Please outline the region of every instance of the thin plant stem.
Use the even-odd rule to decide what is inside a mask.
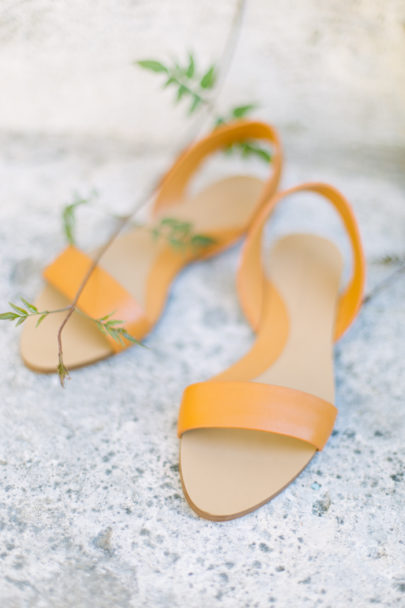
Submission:
[[[63,356],[63,332],[77,305],[79,299],[91,275],[102,257],[134,215],[144,207],[158,189],[163,178],[159,176],[136,201],[130,214],[122,219],[107,241],[100,249],[82,280],[64,319],[59,328],[57,336],[58,354],[58,369],[61,385],[64,386],[64,378],[68,373],[64,365]],[[236,47],[240,32],[246,0],[237,0],[234,14],[231,25],[217,69],[218,83],[209,99],[203,106],[201,111],[203,115],[200,119],[196,130],[196,125],[192,125],[187,133],[186,142],[181,144],[175,156],[194,140],[199,131],[203,126],[207,118],[214,109],[216,100],[226,78]]]
[[[32,316],[39,316],[57,313],[65,312],[69,310],[70,310],[70,305],[67,306],[62,308],[43,311],[34,312],[30,312],[27,316],[31,317]]]
[[[199,115],[191,126],[187,134],[186,143],[180,147],[180,151],[185,147],[187,142],[194,140],[205,126],[207,121],[212,115],[215,109],[217,99],[223,87],[231,65],[239,38],[243,20],[243,17],[246,5],[246,0],[237,0],[235,9],[228,35],[225,41],[220,61],[218,65],[216,81],[215,87],[202,99],[202,103]]]
[[[395,280],[403,273],[405,272],[405,262],[401,266],[391,273],[384,279],[377,284],[371,291],[371,292],[364,297],[363,301],[363,305],[368,303],[379,293]]]

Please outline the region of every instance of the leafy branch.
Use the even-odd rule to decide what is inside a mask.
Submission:
[[[134,63],[144,69],[165,76],[165,80],[162,88],[173,87],[177,89],[175,103],[179,102],[184,98],[188,98],[190,102],[188,113],[193,114],[200,105],[209,103],[204,94],[215,86],[217,76],[215,66],[211,65],[202,75],[198,72],[194,55],[189,53],[187,61],[184,65],[180,65],[177,61],[171,64],[166,64],[160,61],[153,59],[140,60]]]
[[[100,332],[111,337],[113,339],[118,343],[123,346],[125,346],[124,339],[134,344],[137,344],[143,346],[141,342],[140,342],[128,333],[124,327],[121,326],[125,323],[121,320],[111,319],[111,318],[114,313],[110,313],[98,319],[92,319],[95,323]]]
[[[25,322],[29,317],[38,316],[38,319],[36,323],[37,328],[47,316],[51,313],[63,312],[68,310],[69,306],[62,308],[49,311],[48,310],[42,311],[38,311],[37,307],[23,298],[21,297],[21,301],[25,308],[11,302],[9,304],[12,310],[4,313],[0,313],[0,320],[16,321],[15,325],[18,326]]]
[[[50,310],[43,310],[39,311],[37,307],[25,299],[20,297],[23,306],[10,302],[9,303],[11,310],[0,314],[0,320],[9,321],[11,322],[16,321],[15,325],[18,326],[25,322],[30,317],[38,317],[36,325],[37,328],[48,315],[58,313],[69,311],[71,307],[67,306],[62,308]],[[99,331],[105,335],[110,337],[120,345],[125,346],[124,339],[135,344],[142,345],[139,341],[129,334],[123,325],[124,321],[111,318],[114,313],[110,313],[100,318],[94,318],[87,314],[74,305],[74,311],[94,322]],[[69,377],[69,373],[63,362],[63,357],[59,356],[57,370],[62,386],[64,386],[65,379]]]
[[[207,90],[212,88],[216,81],[216,69],[213,64],[202,76],[197,74],[196,67],[196,60],[193,54],[189,52],[187,65],[182,66],[176,61],[172,66],[155,59],[140,60],[135,63],[142,68],[155,73],[165,75],[165,81],[162,88],[173,86],[177,88],[175,104],[185,97],[191,97],[191,104],[189,108],[189,114],[193,113],[200,105],[209,103],[208,99],[204,96]],[[253,141],[246,140],[229,145],[225,150],[228,155],[238,151],[244,158],[255,156],[268,164],[271,160],[271,155],[268,150]],[[244,118],[257,108],[256,104],[250,103],[233,107],[226,115],[217,117],[214,123],[214,129],[221,125]]]

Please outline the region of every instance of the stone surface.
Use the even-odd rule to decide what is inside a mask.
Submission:
[[[405,606],[405,458],[404,357],[405,281],[403,276],[377,295],[363,309],[355,325],[336,347],[337,423],[330,441],[292,485],[266,506],[238,520],[218,524],[197,518],[183,499],[178,472],[176,416],[183,387],[220,371],[246,351],[253,339],[236,299],[234,279],[240,249],[239,245],[219,257],[186,269],[174,284],[163,318],[147,340],[148,349],[135,348],[97,365],[74,372],[64,392],[53,375],[38,375],[23,367],[18,354],[18,330],[3,323],[0,328],[0,602],[1,608],[115,608],[288,607]],[[87,132],[85,126],[94,93],[89,83],[89,98],[68,112],[74,68],[80,61],[80,52],[72,57],[63,113],[57,113],[63,94],[56,101],[55,114],[49,115],[49,100],[39,90],[29,110],[28,99],[19,99],[13,114],[11,102],[33,82],[41,82],[34,68],[24,90],[24,57],[34,44],[33,66],[45,61],[44,80],[51,79],[50,64],[62,60],[52,52],[57,46],[63,56],[72,50],[58,42],[55,18],[73,46],[78,36],[89,54],[100,52],[100,35],[117,37],[108,74],[121,86],[116,67],[133,57],[139,39],[118,53],[120,33],[127,42],[132,31],[128,16],[148,17],[151,32],[142,34],[146,52],[151,50],[166,21],[174,28],[175,17],[167,11],[157,12],[162,3],[120,3],[111,26],[96,12],[94,37],[89,37],[89,16],[80,20],[79,3],[61,3],[53,8],[44,0],[34,3],[3,3],[10,23],[2,22],[2,45],[11,49],[0,61],[0,73],[10,72],[10,90],[2,93],[0,148],[0,182],[3,186],[0,208],[0,310],[20,295],[32,299],[40,284],[40,269],[63,245],[59,213],[74,189],[85,194],[96,188],[100,194],[94,206],[80,211],[78,237],[83,248],[106,236],[111,224],[99,209],[126,212],[136,196],[170,158],[170,124],[158,135],[151,119],[162,103],[142,79],[152,106],[138,138],[126,111],[107,127],[99,107]],[[388,108],[373,105],[380,121],[372,136],[359,109],[346,116],[349,138],[346,143],[335,124],[326,139],[321,130],[338,112],[333,102],[328,111],[322,103],[310,113],[291,101],[293,74],[287,70],[286,89],[275,94],[286,103],[278,116],[287,156],[284,186],[313,178],[333,182],[351,199],[361,226],[368,263],[368,292],[395,269],[405,257],[404,156],[398,100]],[[307,229],[328,235],[344,246],[336,220],[315,201],[286,204],[276,217],[273,232]],[[362,22],[362,32],[397,31],[402,2],[356,3],[355,16],[392,7],[379,21]],[[268,100],[263,79],[250,74],[246,51],[254,37],[249,28],[238,56],[257,99]],[[356,28],[333,2],[333,8],[320,10],[319,21],[342,18],[341,32]],[[203,14],[203,9],[175,1],[184,27]],[[267,2],[249,7],[247,25],[270,16]],[[267,26],[268,36],[258,35],[250,53],[258,60],[261,47],[269,48],[272,29]],[[376,35],[384,57],[389,57],[397,38]],[[230,2],[211,8],[227,19]],[[76,75],[82,86],[92,69],[84,62],[83,72]],[[276,3],[278,29],[289,30]],[[106,53],[95,82],[106,78]],[[274,121],[274,113],[267,105],[261,110],[264,118]],[[234,72],[227,95],[234,95],[238,86]],[[346,64],[336,56],[332,65],[339,65],[342,82]],[[77,19],[71,33],[63,17]],[[305,132],[297,128],[295,141],[291,124],[305,125]],[[127,102],[114,88],[118,107]],[[98,103],[102,104],[102,88],[97,88]],[[105,11],[118,4],[102,2]],[[50,46],[41,50],[41,35]],[[367,73],[366,63],[356,67]],[[301,85],[310,91],[309,80]]]

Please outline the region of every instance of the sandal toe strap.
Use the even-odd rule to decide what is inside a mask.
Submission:
[[[122,320],[123,324],[118,326],[123,328],[134,338],[145,334],[149,324],[142,308],[134,298],[117,280],[101,267],[97,265],[91,274],[79,298],[77,308],[87,315],[95,319],[99,319],[111,314],[111,319]],[[45,269],[43,275],[47,282],[54,287],[72,302],[93,261],[90,257],[80,250],[73,246],[69,246]],[[109,335],[105,335],[115,353],[127,348],[131,343],[122,336],[122,343],[118,342]]]
[[[224,428],[243,429],[263,431],[296,438],[309,443],[319,450],[323,448],[332,432],[337,412],[336,406],[314,395],[286,387],[250,382],[209,381],[190,385],[184,392],[178,420],[178,437],[189,430],[205,428]]]

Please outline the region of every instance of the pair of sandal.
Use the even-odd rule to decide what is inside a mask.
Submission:
[[[301,472],[317,451],[322,449],[332,431],[337,411],[334,405],[333,345],[354,319],[361,305],[365,273],[365,265],[358,228],[350,205],[338,190],[325,183],[308,183],[277,193],[282,167],[282,152],[278,135],[273,127],[257,121],[241,121],[221,127],[186,150],[177,160],[163,181],[154,203],[150,226],[131,231],[120,237],[109,248],[92,274],[78,302],[78,308],[95,319],[114,312],[115,319],[124,319],[127,332],[140,341],[151,329],[162,312],[170,285],[177,274],[188,262],[217,254],[247,233],[237,276],[237,288],[242,309],[257,337],[250,351],[230,368],[208,381],[190,385],[184,392],[178,420],[178,433],[180,440],[180,472],[185,495],[190,505],[200,516],[214,520],[232,519],[254,510],[275,496]],[[279,240],[268,255],[262,256],[263,229],[274,208],[285,198],[298,192],[311,192],[322,196],[340,215],[349,237],[352,250],[352,275],[344,291],[339,293],[343,259],[335,245],[323,238],[310,234],[292,234]],[[251,176],[235,176],[218,181],[193,197],[188,196],[187,187],[196,170],[210,154],[240,141],[262,139],[273,147],[271,174],[266,182]],[[63,308],[71,302],[93,258],[70,245],[43,273],[47,283],[35,303],[40,310]],[[72,368],[89,364],[116,353],[130,345],[126,340],[122,345],[100,333],[92,321],[75,312],[67,325],[64,337],[64,357],[67,367]],[[63,315],[51,314],[36,329],[34,320],[28,319],[22,333],[21,351],[24,362],[32,369],[43,372],[55,371],[57,358],[56,333]],[[178,251],[165,241],[152,239],[151,232],[161,218],[169,216],[191,224],[196,232],[211,237],[207,248]]]

